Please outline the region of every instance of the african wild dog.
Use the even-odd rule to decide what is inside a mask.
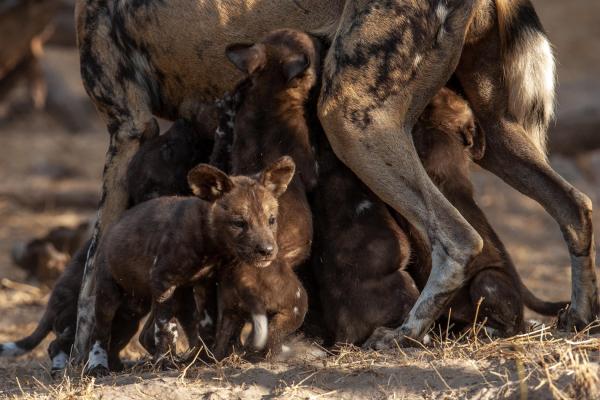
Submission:
[[[31,240],[26,243],[20,243],[14,246],[11,256],[14,263],[27,272],[27,279],[35,279],[42,283],[51,287],[63,272],[71,257],[89,238],[91,234],[90,222],[84,222],[73,228],[62,226],[51,229],[45,236]]]
[[[119,221],[110,228],[102,239],[98,253],[98,270],[96,286],[96,325],[92,336],[93,345],[88,358],[88,373],[102,374],[118,365],[119,352],[136,332],[139,321],[152,306],[155,324],[155,358],[162,361],[165,354],[173,351],[178,328],[174,322],[176,298],[172,295],[178,288],[193,284],[218,265],[236,260],[257,267],[267,267],[277,256],[276,234],[278,205],[277,198],[285,189],[293,171],[293,160],[285,156],[260,172],[257,177],[229,176],[216,168],[201,163],[188,173],[188,181],[195,196],[183,197],[162,197],[144,202],[128,210]],[[111,327],[119,323],[121,335],[117,340],[111,337]]]
[[[466,101],[449,89],[443,88],[432,100],[421,116],[413,132],[416,149],[429,176],[445,196],[477,231],[484,240],[483,250],[467,267],[467,282],[455,295],[450,305],[452,309],[451,319],[471,326],[474,320],[480,298],[484,299],[479,310],[478,318],[482,320],[487,319],[487,325],[502,335],[513,335],[525,329],[523,318],[523,305],[543,315],[555,315],[569,304],[565,302],[546,302],[536,298],[522,282],[514,265],[502,242],[475,201],[473,188],[470,178],[470,168],[473,160],[480,160],[485,153],[485,134],[477,129],[472,111]]]
[[[429,242],[434,262],[430,278],[402,327],[382,345],[405,336],[419,338],[446,307],[453,293],[464,283],[466,266],[482,249],[484,241],[433,184],[420,163],[410,135],[414,125],[431,98],[455,72],[486,134],[487,152],[478,163],[543,205],[560,225],[572,259],[572,305],[560,318],[561,328],[582,328],[599,314],[592,234],[591,200],[562,179],[547,163],[543,144],[554,97],[554,65],[551,48],[530,0],[307,0],[303,2],[184,0],[178,2],[77,0],[76,15],[82,77],[88,93],[105,118],[111,138],[106,160],[100,217],[85,274],[80,302],[80,318],[91,314],[95,248],[100,237],[127,207],[128,197],[123,183],[127,164],[137,149],[140,136],[154,129],[153,114],[174,120],[180,116],[192,120],[196,109],[231,88],[238,77],[225,63],[223,49],[232,36],[252,43],[272,29],[286,27],[320,33],[332,42],[325,60],[318,114],[335,153],[376,195],[409,220]],[[84,353],[93,320],[80,322],[77,348]]]
[[[44,250],[44,245],[51,245],[65,252],[71,252],[80,246],[60,277],[55,283],[45,311],[35,331],[30,336],[12,343],[1,344],[0,356],[15,356],[23,354],[35,348],[52,329],[58,338],[48,348],[53,372],[64,369],[74,341],[77,313],[77,302],[90,240],[82,246],[80,241],[89,235],[89,223],[83,223],[74,229],[62,227],[53,229],[45,237],[29,242],[24,251],[16,252],[15,256],[22,264],[31,265],[34,258],[39,263],[39,253]],[[142,150],[132,159],[127,172],[127,182],[131,206],[160,195],[182,195],[191,194],[191,190],[187,184],[187,174],[183,171],[187,166],[191,167],[200,161],[208,161],[209,156],[205,147],[210,145],[209,127],[197,124],[193,126],[185,121],[177,121],[161,136],[144,138]],[[216,313],[210,284],[206,284],[192,290],[178,290],[174,296],[179,300],[174,308],[175,316],[182,326],[191,347],[197,346],[199,334],[205,340],[210,339],[213,329],[211,319]],[[141,334],[140,341],[150,353],[154,348],[154,321],[151,316],[147,321],[147,327]],[[116,322],[111,337],[127,336],[128,334],[119,330]],[[113,361],[115,369],[121,368],[118,359]],[[194,292],[205,291],[202,295],[195,296]],[[190,158],[195,164],[190,166]]]
[[[272,31],[255,44],[234,44],[227,47],[226,53],[230,61],[247,76],[241,89],[242,98],[235,114],[231,155],[232,173],[252,174],[274,159],[285,154],[292,155],[296,165],[296,172],[286,191],[279,200],[280,217],[278,223],[277,244],[279,248],[278,256],[268,269],[256,269],[246,265],[229,265],[221,271],[219,290],[219,319],[215,354],[221,357],[225,355],[229,341],[240,326],[239,309],[253,317],[255,327],[262,326],[260,332],[254,332],[253,344],[259,351],[266,347],[271,356],[281,352],[283,339],[302,325],[307,309],[307,293],[293,271],[309,257],[312,240],[312,216],[306,193],[316,186],[315,162],[309,127],[305,119],[305,109],[310,97],[314,97],[313,87],[318,75],[320,44],[303,33],[288,29]]]
[[[89,243],[89,239],[74,255],[63,272],[54,285],[46,309],[35,330],[31,335],[14,342],[0,344],[0,356],[18,356],[33,350],[52,330],[57,338],[50,344],[48,351],[51,361],[52,372],[64,369],[68,361],[75,335],[77,308],[77,299],[79,294],[80,284],[83,274]]]
[[[513,335],[524,330],[523,309],[524,305],[543,315],[554,315],[567,306],[568,302],[547,302],[539,299],[525,287],[504,245],[475,201],[470,175],[472,160],[480,160],[485,155],[485,134],[477,129],[472,110],[464,99],[448,88],[444,88],[433,97],[413,130],[415,146],[425,169],[432,180],[444,195],[461,213],[483,238],[483,251],[466,266],[466,284],[457,291],[449,305],[451,319],[456,328],[471,327],[476,316],[480,322],[486,320],[486,326],[503,336]],[[427,265],[422,264],[410,271],[420,290],[424,287],[430,271]],[[375,346],[389,331],[385,329],[378,329],[365,346]],[[484,300],[479,307],[480,298]]]
[[[157,137],[143,138],[140,149],[132,159],[128,167],[126,183],[130,204],[134,205],[160,196],[175,195],[191,195],[192,193],[187,183],[186,176],[190,169],[199,163],[208,161],[212,151],[213,139],[213,132],[203,124],[192,124],[183,120],[176,120],[168,131]]]

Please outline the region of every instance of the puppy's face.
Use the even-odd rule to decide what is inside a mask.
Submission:
[[[278,204],[277,199],[274,194],[254,179],[243,177],[235,177],[231,180],[235,183],[233,189],[216,202],[212,214],[212,228],[215,236],[216,242],[223,245],[228,253],[233,255],[238,259],[259,267],[267,267],[277,256],[278,249],[276,240],[277,228]]]
[[[235,176],[231,178],[216,168],[201,164],[188,173],[188,180],[192,189],[197,196],[213,203],[210,215],[211,234],[214,242],[221,247],[224,253],[257,267],[266,267],[276,258],[278,250],[276,238],[277,233],[278,197],[284,193],[294,174],[295,166],[290,157],[282,157],[255,177]]]

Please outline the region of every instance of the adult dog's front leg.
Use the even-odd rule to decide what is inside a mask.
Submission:
[[[408,219],[430,242],[433,253],[433,266],[428,282],[402,327],[372,343],[374,347],[380,348],[392,344],[392,339],[401,339],[405,336],[420,338],[443,310],[455,290],[463,284],[465,265],[482,250],[482,241],[477,233],[431,182],[421,164],[412,141],[411,128],[429,100],[446,81],[454,69],[460,55],[466,26],[472,11],[473,1],[456,1],[443,2],[431,1],[353,1],[346,4],[342,20],[326,59],[323,85],[319,107],[319,115],[328,137],[337,155],[380,197]]]

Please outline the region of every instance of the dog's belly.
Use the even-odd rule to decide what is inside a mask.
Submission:
[[[126,20],[132,23],[129,32],[142,46],[146,45],[151,63],[157,71],[156,78],[162,90],[163,101],[181,110],[180,115],[185,113],[184,109],[199,103],[210,102],[232,88],[241,77],[240,73],[232,67],[225,57],[225,49],[228,44],[239,42],[255,42],[269,31],[280,28],[293,28],[314,32],[333,25],[341,13],[343,0],[172,0],[165,2],[157,2],[151,6],[138,8],[127,12],[131,16]]]

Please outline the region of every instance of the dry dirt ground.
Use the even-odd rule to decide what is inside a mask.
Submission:
[[[484,399],[507,398],[597,398],[600,394],[599,362],[600,338],[584,334],[563,336],[553,331],[537,329],[523,336],[504,340],[477,339],[472,332],[458,340],[448,339],[442,330],[430,348],[400,349],[379,353],[346,348],[317,360],[298,360],[272,364],[249,364],[235,357],[215,366],[197,366],[172,372],[158,372],[142,367],[98,380],[81,379],[79,369],[73,369],[66,377],[54,380],[48,374],[49,365],[45,352],[49,338],[29,355],[16,359],[0,359],[0,398],[34,399],[109,398],[212,399],[296,398],[473,398]],[[0,342],[17,339],[33,331],[47,301],[47,289],[23,284],[24,274],[10,263],[10,249],[17,242],[41,234],[54,225],[74,225],[93,214],[107,139],[102,126],[91,113],[88,131],[75,135],[70,134],[51,116],[38,112],[0,124],[0,314]],[[526,284],[538,295],[549,300],[568,299],[570,292],[569,258],[556,225],[537,204],[512,190],[498,179],[477,169],[474,174],[479,202],[506,244]],[[560,77],[559,118],[574,110],[590,107],[600,109],[600,43],[591,39],[600,37],[600,3],[594,0],[587,1],[537,0],[538,9],[556,46]],[[600,151],[572,159],[552,157],[552,163],[564,177],[592,197],[596,210],[600,205]],[[58,67],[75,93],[84,98],[78,79],[77,56],[73,50],[51,49],[48,53],[49,62]],[[126,351],[126,358],[137,359],[143,354],[134,342]],[[596,241],[600,238],[600,214],[595,213]]]

